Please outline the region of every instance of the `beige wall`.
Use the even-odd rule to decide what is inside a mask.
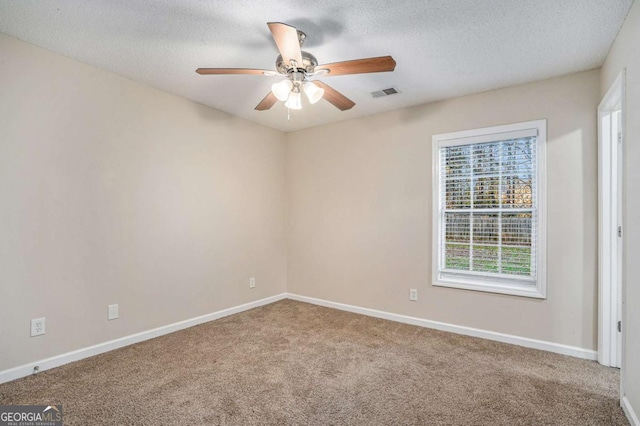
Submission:
[[[463,97],[301,131],[288,135],[288,291],[297,294],[401,314],[596,350],[597,206],[596,202],[597,166],[596,111],[599,100],[599,69],[559,78]],[[538,119],[548,118],[548,299],[542,300],[431,286],[432,135],[442,133]],[[419,302],[408,301],[409,288],[418,288]]]
[[[51,53],[0,34],[0,370],[284,292],[286,284],[285,206],[285,134],[262,127]],[[29,319],[46,316],[47,335],[29,338]],[[120,305],[120,319],[107,322],[107,305],[112,302]],[[249,277],[257,277],[257,288],[248,289]]]
[[[624,214],[624,223],[626,310],[623,320],[623,332],[625,333],[626,347],[623,352],[623,379],[627,397],[636,414],[640,417],[640,262],[640,191],[640,117],[640,4],[637,0],[633,5],[602,69],[601,92],[603,96],[621,71],[626,68],[626,94],[625,161],[624,182],[626,194],[626,204]]]
[[[596,70],[319,127],[285,135],[0,35],[0,253],[0,342],[0,370],[287,291],[303,295],[429,319],[591,349],[596,349],[596,108],[600,98],[600,72]],[[431,286],[431,136],[435,134],[544,118],[548,119],[548,299],[540,300]],[[29,338],[29,319],[46,316],[47,335]],[[106,322],[106,304],[120,303],[119,320]],[[419,289],[419,302],[408,301],[408,288]],[[248,290],[248,277],[257,276],[258,288]]]

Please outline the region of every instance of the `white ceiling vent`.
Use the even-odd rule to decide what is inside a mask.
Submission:
[[[401,93],[396,87],[393,87],[385,89],[379,91],[371,92],[371,95],[375,98],[392,95],[396,94]]]

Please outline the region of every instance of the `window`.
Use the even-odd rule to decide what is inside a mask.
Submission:
[[[544,164],[545,160],[546,120],[536,121],[433,136],[434,197],[433,228],[434,241],[433,262],[433,285],[541,298],[546,298],[545,266],[546,262],[545,193]]]

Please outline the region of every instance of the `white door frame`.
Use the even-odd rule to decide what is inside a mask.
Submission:
[[[598,107],[598,226],[599,246],[598,337],[598,362],[604,365],[615,367],[622,367],[622,355],[623,333],[618,332],[618,322],[623,318],[623,247],[622,238],[624,227],[622,214],[623,210],[624,192],[622,175],[623,171],[625,70],[622,70]]]

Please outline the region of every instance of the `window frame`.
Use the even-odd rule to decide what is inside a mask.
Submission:
[[[432,286],[438,286],[543,299],[547,297],[546,279],[547,221],[546,198],[547,194],[546,171],[547,119],[482,128],[442,134],[432,135],[432,177],[433,185],[432,234],[433,238],[432,267]],[[535,209],[537,222],[536,243],[536,280],[532,281],[514,276],[506,277],[487,276],[481,272],[473,273],[466,272],[458,274],[450,272],[445,272],[440,269],[441,261],[444,254],[443,246],[444,228],[441,221],[444,217],[441,204],[440,159],[440,147],[475,144],[485,142],[495,142],[508,140],[508,133],[515,134],[533,130],[537,131],[536,148],[536,204]]]

